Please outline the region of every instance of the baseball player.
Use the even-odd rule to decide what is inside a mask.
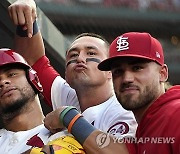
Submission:
[[[50,133],[44,126],[43,123],[44,116],[41,109],[39,99],[37,94],[42,91],[42,87],[37,77],[36,73],[25,61],[20,55],[9,49],[0,49],[0,112],[2,121],[4,125],[4,128],[0,130],[0,153],[5,153],[9,154],[16,153],[20,153],[28,149],[33,146],[37,145],[38,146],[42,146],[46,141]],[[30,138],[36,138],[37,143],[32,143]]]
[[[79,152],[80,153],[84,153],[82,146],[75,140],[73,136],[68,134],[64,132],[59,133],[52,136],[49,130],[44,127],[43,121],[44,117],[40,104],[38,94],[42,92],[43,90],[36,73],[19,54],[10,49],[1,48],[0,51],[0,113],[4,128],[0,130],[0,153],[9,154],[19,154],[33,148],[31,153],[38,149],[40,151],[42,151],[42,148],[45,144],[53,146],[57,145],[59,148],[55,150],[57,148],[51,149],[56,153],[71,154]],[[68,147],[74,147],[72,148]]]

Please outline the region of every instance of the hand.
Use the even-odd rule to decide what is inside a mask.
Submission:
[[[51,112],[47,114],[44,120],[44,124],[47,129],[48,129],[53,133],[59,132],[60,130],[64,128],[63,124],[61,123],[60,122],[59,116],[61,113],[67,106],[62,106],[64,107],[61,107],[57,109],[56,110]]]
[[[8,8],[9,13],[10,17],[11,18],[15,25],[19,25],[23,26],[23,28],[25,31],[26,29],[28,33],[28,37],[31,38],[33,33],[33,23],[35,20],[37,16],[36,11],[36,5],[34,0],[17,0],[17,1],[10,5]]]

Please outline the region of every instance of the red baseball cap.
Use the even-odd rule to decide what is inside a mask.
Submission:
[[[161,65],[165,64],[164,63],[164,59],[163,50],[161,45],[159,41],[151,36],[149,33],[133,32],[128,32],[130,33],[125,33],[120,36],[119,36],[111,43],[109,51],[109,58],[108,58],[100,63],[98,66],[99,69],[103,71],[107,71],[111,70],[111,65],[114,59],[118,59],[121,57],[134,57],[148,59],[154,61],[155,61]]]

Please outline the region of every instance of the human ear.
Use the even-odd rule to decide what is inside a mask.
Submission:
[[[107,74],[108,79],[112,79],[112,72],[110,71],[108,71]]]
[[[160,81],[163,82],[167,81],[168,77],[168,68],[166,64],[163,64],[160,69]]]

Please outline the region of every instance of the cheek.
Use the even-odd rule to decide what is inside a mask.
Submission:
[[[151,84],[155,82],[158,83],[159,79],[159,78],[158,74],[152,74],[154,73],[147,74],[146,72],[146,75],[142,76],[139,77],[139,78],[142,82],[147,84]]]
[[[71,74],[73,68],[73,64],[71,64],[67,66],[65,70],[66,77],[68,74],[68,77],[70,73]]]
[[[68,73],[69,72],[65,71],[65,79],[67,83],[69,79],[68,76],[69,78],[68,74]]]
[[[73,74],[72,67],[70,65],[66,68],[65,75],[65,79],[68,84],[70,82],[73,75],[72,72]]]
[[[120,80],[117,78],[113,78],[113,84],[115,92],[118,91],[119,91],[120,85]]]

